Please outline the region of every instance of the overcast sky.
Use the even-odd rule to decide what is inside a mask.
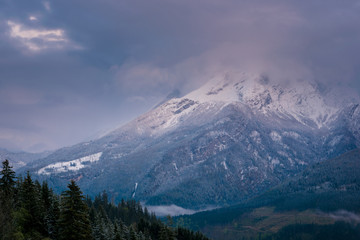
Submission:
[[[312,78],[326,86],[349,86],[358,93],[360,92],[360,0],[337,1],[331,0],[286,1],[200,0],[49,0],[0,0],[0,147],[34,152],[67,146],[96,137],[99,133],[119,126],[148,110],[175,88],[185,93],[198,86],[216,72],[240,68],[245,70],[271,74],[284,78]]]

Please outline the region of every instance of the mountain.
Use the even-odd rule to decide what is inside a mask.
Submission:
[[[317,163],[308,168],[297,176],[262,195],[256,198],[256,202],[268,205],[270,204],[274,206],[279,210],[303,209],[316,208],[327,212],[341,209],[360,213],[360,204],[358,200],[360,197],[360,149],[355,149],[332,159]]]
[[[240,202],[255,196],[293,176],[311,164],[331,158],[358,147],[360,143],[360,107],[356,104],[330,105],[316,83],[308,81],[279,84],[265,75],[242,73],[233,73],[216,76],[200,88],[182,97],[173,98],[105,136],[96,140],[61,149],[42,159],[26,166],[23,170],[29,169],[40,179],[47,179],[54,188],[64,188],[69,179],[76,179],[83,190],[91,195],[106,189],[115,199],[132,197],[149,205],[166,205],[175,204],[185,208],[199,209],[211,206],[223,206]]]
[[[0,148],[0,160],[1,162],[7,159],[11,162],[11,166],[16,170],[19,168],[23,167],[28,163],[35,160],[48,156],[51,152],[32,153],[24,152],[13,152],[6,149],[4,149]]]
[[[266,192],[241,204],[206,212],[198,213],[191,216],[179,217],[176,221],[184,223],[191,223],[192,227],[205,233],[213,239],[238,239],[256,237],[260,234],[274,234],[278,232],[292,224],[310,224],[322,226],[332,226],[337,221],[343,221],[355,225],[360,224],[360,204],[358,200],[360,197],[360,149],[355,149],[332,159],[313,164],[296,176]],[[359,237],[360,232],[358,227],[357,233]],[[350,239],[344,237],[338,239]],[[311,234],[315,234],[314,230]],[[345,232],[338,232],[344,234]]]

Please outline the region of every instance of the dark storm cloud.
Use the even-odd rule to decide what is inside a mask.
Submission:
[[[326,86],[348,85],[360,92],[360,6],[359,1],[280,1],[230,1],[201,0],[197,1],[153,0],[117,1],[113,0],[29,1],[0,0],[0,108],[1,112],[0,127],[0,146],[30,150],[38,150],[72,144],[100,131],[124,122],[149,108],[174,88],[180,88],[184,93],[205,81],[215,73],[240,68],[247,71],[266,73],[273,78],[283,79],[296,78],[312,78]]]

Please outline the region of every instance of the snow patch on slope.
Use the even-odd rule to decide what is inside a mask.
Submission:
[[[138,185],[138,183],[136,182],[134,187],[134,191],[132,195],[132,198],[135,198],[136,192]]]
[[[46,166],[37,171],[37,174],[42,175],[51,175],[49,174],[54,173],[56,174],[71,171],[77,171],[90,165],[88,165],[88,164],[99,161],[102,154],[102,152],[101,152],[94,154],[90,155],[77,159],[65,162],[59,162],[52,164]]]
[[[281,135],[277,132],[276,131],[272,131],[270,134],[270,136],[274,142],[276,142],[280,143],[282,139]]]
[[[227,165],[225,161],[222,161],[221,163],[226,171],[227,169],[228,171],[228,169]]]

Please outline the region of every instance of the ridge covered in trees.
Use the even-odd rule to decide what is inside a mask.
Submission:
[[[134,200],[122,201],[116,205],[110,202],[105,191],[93,200],[84,196],[74,180],[68,184],[68,189],[59,196],[49,188],[46,182],[33,181],[29,173],[24,177],[17,177],[6,159],[2,164],[2,170],[0,174],[0,240],[19,240],[32,239],[55,240],[80,240],[84,239],[97,240],[182,240],[209,240],[203,234],[189,230],[180,226],[173,227],[169,217],[167,225]]]
[[[354,149],[335,158],[308,166],[304,171],[262,194],[239,204],[231,206],[198,213],[188,216],[180,216],[173,219],[187,223],[187,226],[194,230],[199,230],[213,239],[229,240],[236,239],[274,239],[278,240],[301,239],[360,239],[360,223],[359,219],[360,209],[360,149]]]

